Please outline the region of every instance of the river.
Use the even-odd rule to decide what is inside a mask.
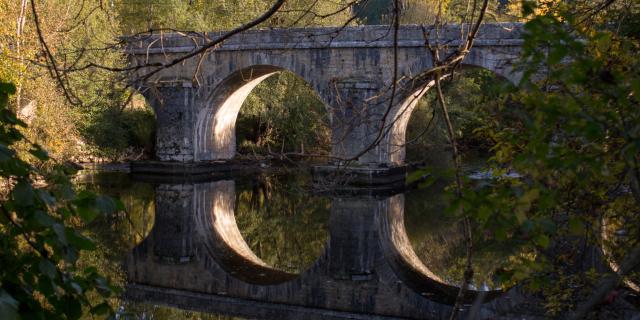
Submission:
[[[409,189],[402,192],[354,193],[315,191],[308,173],[295,171],[287,173],[264,172],[259,174],[194,181],[176,179],[166,180],[133,177],[124,173],[96,173],[83,175],[78,185],[121,198],[127,211],[100,219],[87,228],[100,247],[82,259],[97,266],[125,290],[116,304],[121,319],[245,319],[340,319],[445,318],[461,281],[465,258],[465,244],[459,216],[448,212],[447,179],[439,179],[426,187]],[[480,236],[474,254],[475,273],[468,298],[483,297],[483,313],[492,314],[500,312],[501,299],[517,300],[513,293],[502,293],[495,271],[517,253],[513,248],[483,242]],[[474,233],[481,234],[481,227],[475,226]]]

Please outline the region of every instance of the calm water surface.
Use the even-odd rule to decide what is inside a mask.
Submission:
[[[84,175],[78,186],[121,197],[127,209],[126,213],[105,218],[90,226],[90,231],[100,244],[100,249],[84,260],[99,267],[126,288],[118,305],[121,319],[234,319],[238,317],[268,319],[330,319],[445,318],[462,277],[465,248],[458,218],[446,214],[447,199],[444,195],[445,181],[441,180],[428,187],[401,193],[387,193],[376,195],[330,194],[314,192],[307,174],[265,174],[194,182],[184,181],[150,182],[119,173]],[[487,314],[503,312],[501,299],[515,299],[498,291],[494,271],[516,253],[480,240],[474,260],[476,274],[470,289],[487,300],[483,308]]]

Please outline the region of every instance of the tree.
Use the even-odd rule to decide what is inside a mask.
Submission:
[[[18,128],[27,126],[8,109],[8,95],[15,93],[15,85],[0,82],[0,178],[4,186],[0,203],[0,261],[3,267],[0,273],[0,318],[5,319],[19,319],[23,317],[41,319],[76,319],[81,317],[84,311],[99,315],[108,314],[112,309],[104,299],[116,291],[92,266],[81,271],[75,268],[81,252],[96,249],[93,241],[78,231],[77,226],[91,221],[101,214],[110,214],[122,208],[121,204],[113,199],[88,192],[75,193],[67,177],[73,171],[63,164],[54,164],[51,170],[40,170],[34,165],[40,162],[54,162],[40,146],[27,140]],[[20,149],[27,150],[29,154],[24,154]]]
[[[635,54],[640,49],[637,34],[625,30],[637,30],[638,5],[627,2],[602,4],[559,4],[547,8],[527,21],[521,70],[524,76],[517,89],[505,95],[502,106],[491,110],[493,119],[483,130],[484,135],[494,137],[493,160],[494,183],[477,190],[466,190],[459,205],[496,240],[519,243],[528,255],[518,263],[503,267],[502,274],[507,283],[526,282],[528,287],[543,294],[548,311],[552,315],[565,314],[575,319],[584,317],[626,279],[636,279],[640,260],[640,219],[639,158],[640,64]],[[620,264],[610,272],[598,273],[595,266],[585,266],[583,259],[586,247],[610,247],[603,260],[615,259]],[[625,24],[612,25],[611,17],[629,17]],[[603,232],[607,227],[626,235],[623,239]],[[511,169],[517,172],[522,178],[509,178],[504,174]],[[600,310],[601,316],[606,317],[622,310]],[[525,2],[524,13],[531,14],[536,8]],[[568,282],[572,285],[561,288],[557,284]]]

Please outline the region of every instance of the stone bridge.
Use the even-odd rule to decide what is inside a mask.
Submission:
[[[157,119],[156,157],[163,161],[196,162],[230,159],[234,157],[236,147],[235,122],[243,102],[254,87],[273,74],[284,70],[289,71],[303,79],[314,89],[327,108],[332,132],[332,156],[338,159],[355,159],[359,165],[371,167],[403,166],[405,133],[410,115],[418,100],[430,88],[430,81],[417,81],[415,77],[433,66],[432,58],[425,39],[435,42],[435,31],[412,25],[400,27],[396,43],[393,38],[393,31],[387,26],[360,26],[340,28],[314,28],[258,30],[241,33],[227,40],[215,49],[158,72],[141,84],[141,91],[155,111]],[[486,69],[513,82],[520,78],[513,70],[513,64],[520,54],[522,25],[510,23],[506,24],[487,24],[482,27],[471,51],[463,62],[463,66],[472,66]],[[129,50],[131,64],[167,63],[180,56],[191,52],[206,42],[204,36],[190,37],[171,33],[131,39]],[[447,44],[450,52],[460,43],[461,27],[453,25],[440,30],[438,43]],[[394,77],[394,52],[397,48],[397,90],[391,90]],[[135,79],[148,69],[143,68],[131,76]],[[221,33],[211,33],[206,36],[212,40]]]
[[[381,196],[339,196],[332,199],[328,238],[324,250],[307,270],[294,274],[272,267],[255,254],[244,239],[235,220],[234,203],[236,198],[235,183],[232,179],[201,183],[161,184],[156,187],[155,223],[150,233],[128,256],[125,263],[127,278],[126,298],[130,300],[255,319],[448,319],[458,288],[444,281],[436,275],[418,258],[408,238],[404,221],[404,194]],[[470,290],[467,294],[468,303],[474,302],[477,295],[483,295],[485,302],[476,306],[477,319],[541,319],[541,312],[532,299],[514,288],[506,292]]]

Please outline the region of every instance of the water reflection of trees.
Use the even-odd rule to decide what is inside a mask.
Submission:
[[[126,176],[112,175],[106,175],[106,177],[99,177],[92,183],[81,187],[89,188],[97,192],[110,195],[121,200],[124,206],[125,211],[120,211],[112,215],[99,217],[88,227],[100,243],[109,244],[109,248],[115,259],[124,257],[128,253],[147,236],[153,227],[155,214],[155,193],[154,186],[146,183],[132,183]]]
[[[331,204],[330,200],[311,196],[301,186],[305,183],[304,178],[296,177],[289,177],[259,176],[246,184],[240,183],[237,188],[235,210],[237,224],[246,242],[254,252],[258,256],[268,264],[278,269],[293,273],[299,273],[312,265],[322,253],[328,238],[328,224]]]
[[[116,285],[123,286],[127,280],[122,266],[122,262],[132,249],[147,237],[153,227],[155,218],[155,189],[153,185],[142,183],[132,183],[127,174],[99,173],[90,176],[81,176],[77,182],[76,188],[80,190],[87,189],[119,198],[122,202],[125,210],[117,212],[111,215],[99,217],[86,227],[87,233],[96,240],[97,248],[93,251],[84,251],[79,260],[78,265],[80,270],[91,267],[97,269],[99,273],[110,279]],[[131,313],[126,309],[127,305],[118,298],[113,298],[108,301],[113,308],[123,314],[132,316],[133,320],[139,318],[135,312]]]
[[[405,207],[405,225],[406,231],[414,250],[420,259],[429,269],[446,282],[453,285],[458,285],[463,278],[466,251],[461,221],[457,217],[447,214],[446,210],[449,200],[443,190],[447,183],[440,181],[428,188],[413,191],[406,194]],[[517,245],[493,242],[484,240],[485,230],[476,224],[473,228],[474,240],[474,253],[473,257],[474,273],[472,284],[478,289],[495,289],[499,286],[496,282],[497,270],[503,267],[508,267],[510,261],[522,253]]]

